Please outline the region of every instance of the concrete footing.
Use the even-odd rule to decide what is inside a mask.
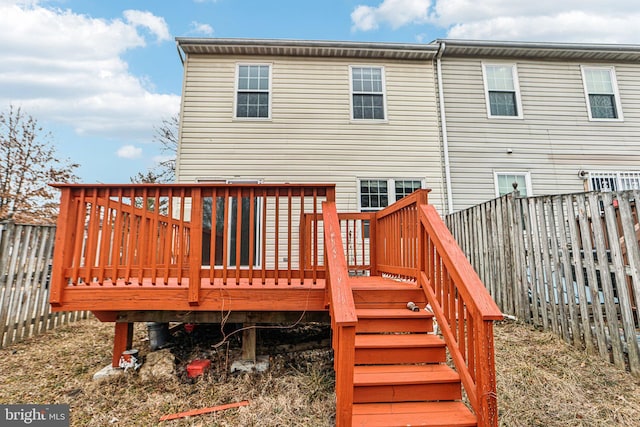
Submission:
[[[237,360],[232,363],[230,369],[231,373],[238,372],[250,373],[255,372],[265,372],[269,367],[269,356],[265,355],[257,356],[255,360]]]
[[[93,375],[93,380],[98,381],[115,376],[122,375],[124,372],[123,368],[115,367],[111,365],[107,365],[99,371]]]

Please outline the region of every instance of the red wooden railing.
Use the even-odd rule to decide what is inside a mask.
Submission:
[[[375,264],[375,252],[373,242],[375,234],[375,212],[369,213],[338,213],[339,228],[344,246],[347,267],[351,275],[376,275]],[[308,242],[301,240],[303,246],[299,251],[304,254],[307,269],[311,269],[315,265],[324,270],[326,262],[324,258],[323,248],[320,244],[321,253],[317,256],[312,252],[317,248]],[[313,235],[314,231],[323,230],[323,215],[305,214],[302,223],[301,236]]]
[[[326,292],[333,332],[332,345],[334,352],[334,368],[336,375],[336,426],[350,426],[352,417],[354,364],[355,360],[355,328],[357,321],[355,306],[349,280],[341,230],[335,203],[326,201],[323,205],[323,216],[327,277]]]
[[[304,215],[319,215],[322,201],[333,201],[335,196],[334,184],[303,184],[175,184],[83,185],[58,185],[62,192],[52,276],[51,304],[59,304],[66,289],[77,287],[188,287],[190,304],[199,304],[201,286],[314,284],[325,275],[317,260],[322,242],[317,225],[300,237],[301,222]],[[292,249],[307,246],[316,262],[307,263],[303,254]]]
[[[434,207],[427,204],[427,192],[423,190],[406,197],[378,214],[376,248],[379,272],[407,280],[416,281],[424,290],[428,301],[433,311],[470,402],[478,418],[478,426],[498,426],[493,336],[493,321],[503,319],[502,314],[466,258]]]
[[[421,205],[419,215],[420,220],[419,243],[421,248],[420,271],[419,281],[435,314],[451,356],[459,373],[471,404],[478,418],[478,424],[482,426],[498,426],[498,421],[493,334],[493,321],[503,319],[503,315],[491,297],[433,206],[429,205]]]

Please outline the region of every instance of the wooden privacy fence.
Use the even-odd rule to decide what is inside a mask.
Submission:
[[[87,318],[87,312],[63,312],[51,313],[49,302],[49,283],[55,230],[54,226],[26,225],[17,225],[10,222],[2,222],[0,226],[0,348],[61,325]]]
[[[522,320],[554,332],[576,346],[598,354],[618,366],[627,368],[635,375],[640,376],[640,313],[638,306],[640,299],[640,228],[636,201],[640,200],[640,190],[620,192],[599,192],[519,198],[516,192],[450,215],[446,219],[447,225],[498,305],[504,312],[514,314]]]

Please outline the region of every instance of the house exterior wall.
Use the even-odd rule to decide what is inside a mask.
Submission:
[[[358,178],[420,178],[431,191],[430,200],[439,210],[443,205],[443,183],[434,73],[432,61],[309,57],[190,54],[186,57],[177,174],[178,182],[195,182],[199,180],[262,180],[267,183],[302,182],[336,183],[338,209],[342,211],[358,211]],[[271,64],[271,118],[267,120],[234,119],[236,66],[240,64]],[[351,120],[350,103],[350,65],[384,66],[386,90],[386,121],[380,122]]]
[[[531,191],[534,195],[555,194],[585,191],[586,182],[579,175],[579,171],[640,171],[640,151],[639,147],[640,119],[640,65],[632,63],[582,62],[529,59],[466,57],[449,57],[445,55],[442,60],[442,70],[454,211],[466,208],[495,197],[494,172],[530,172]],[[482,68],[482,62],[491,64],[502,63],[516,64],[524,118],[488,118]],[[614,66],[622,109],[623,121],[590,121],[580,66]]]

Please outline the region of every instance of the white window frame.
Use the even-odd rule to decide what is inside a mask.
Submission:
[[[243,121],[270,121],[272,117],[272,99],[273,95],[272,82],[272,63],[262,63],[243,62],[239,63],[236,63],[235,82],[234,98],[233,103],[233,119]],[[269,87],[267,92],[268,96],[268,117],[237,117],[237,109],[239,89],[239,71],[241,66],[267,66],[269,70],[269,79],[268,83]],[[257,90],[257,92],[266,92]]]
[[[482,65],[482,71],[485,96],[486,109],[488,118],[496,119],[524,119],[521,97],[520,86],[518,76],[517,66],[515,63],[483,62]],[[507,66],[511,67],[512,77],[514,88],[516,101],[517,115],[512,116],[508,115],[492,115],[490,102],[489,89],[487,78],[487,66]]]
[[[505,175],[524,176],[527,193],[527,197],[533,196],[533,193],[531,181],[531,173],[528,171],[516,171],[509,170],[505,171],[494,171],[494,179],[495,197],[501,197],[500,192],[498,180],[498,176]],[[522,191],[519,188],[518,191]]]
[[[350,94],[349,98],[350,106],[350,121],[358,123],[388,123],[387,95],[386,92],[386,76],[385,67],[380,65],[364,64],[349,65],[349,76],[348,74]],[[353,68],[375,68],[380,69],[381,75],[382,93],[381,91],[384,119],[355,118],[354,115],[354,109],[353,98],[354,94],[379,94],[376,92],[358,92],[354,93],[353,82]]]
[[[635,189],[640,189],[640,171],[588,171],[588,187],[589,191],[596,191],[593,185],[593,180],[598,179],[613,180],[616,188],[604,189],[600,189],[600,191],[623,191]]]
[[[617,79],[614,66],[597,66],[581,65],[581,72],[583,83],[583,87],[589,120],[590,121],[620,122],[624,121],[623,112],[620,97],[619,89],[617,83]],[[617,114],[617,118],[603,118],[593,117],[587,84],[585,70],[605,70],[609,71],[613,92],[615,102],[615,106]]]
[[[357,180],[357,197],[358,211],[363,213],[361,202],[361,181],[387,181],[388,199],[388,204],[389,205],[377,208],[364,208],[369,212],[374,212],[385,208],[396,202],[395,181],[420,181],[420,189],[425,189],[425,179],[413,177],[397,177],[393,178],[375,177],[359,177]]]

